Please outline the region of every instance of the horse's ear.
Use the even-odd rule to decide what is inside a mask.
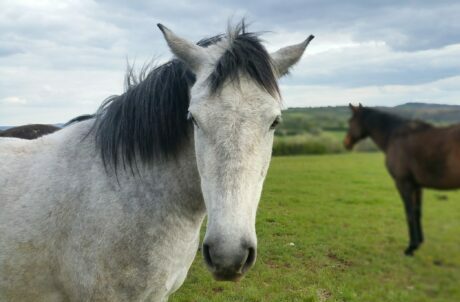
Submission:
[[[168,28],[161,24],[156,24],[162,32],[172,52],[181,60],[185,62],[195,73],[206,60],[206,54],[204,48],[201,47],[178,36]]]
[[[353,106],[350,102],[348,105],[353,113],[357,113],[359,109],[363,108],[363,105],[362,107],[361,103],[357,106]]]
[[[271,54],[271,57],[275,67],[278,77],[280,77],[288,73],[290,68],[299,61],[306,48],[314,37],[312,34],[306,40],[298,44],[289,46],[282,48],[275,52]]]

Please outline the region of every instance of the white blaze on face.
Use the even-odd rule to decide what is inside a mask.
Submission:
[[[166,28],[160,26],[172,51],[195,72],[197,79],[191,92],[190,114],[195,123],[194,136],[197,164],[201,179],[201,185],[208,216],[208,223],[203,248],[204,257],[215,278],[223,280],[234,280],[239,278],[253,265],[256,256],[257,242],[255,227],[256,214],[264,180],[268,169],[273,142],[274,130],[271,126],[281,115],[281,103],[261,87],[251,77],[240,74],[238,84],[227,82],[219,93],[212,94],[209,88],[208,77],[214,69],[215,63],[225,50],[225,40],[218,45],[203,48],[178,37]],[[280,76],[286,74],[289,68],[298,61],[312,37],[299,44],[283,48],[272,55],[275,73]]]
[[[255,217],[264,179],[266,175],[271,155],[274,131],[271,126],[281,113],[280,102],[264,91],[248,79],[243,79],[239,87],[230,84],[226,86],[218,96],[212,99],[192,99],[190,111],[196,121],[195,130],[195,147],[198,167],[201,178],[201,185],[208,214],[208,226],[205,240],[211,259],[223,259],[218,263],[212,263],[216,266],[229,267],[234,265],[235,258],[255,257],[256,246]]]

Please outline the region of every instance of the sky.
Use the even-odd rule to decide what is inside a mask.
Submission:
[[[156,24],[162,23],[179,35],[193,41],[225,32],[229,20],[235,22],[245,17],[250,24],[249,31],[264,31],[263,40],[269,52],[302,41],[312,33],[316,36],[301,60],[287,77],[280,82],[285,107],[329,106],[360,102],[365,105],[393,106],[407,102],[424,102],[460,105],[460,1],[322,0],[186,1],[182,0],[136,1],[115,0],[111,1],[73,0],[0,0],[0,125],[17,125],[29,123],[55,123],[64,122],[80,114],[93,113],[105,98],[123,92],[124,75],[128,61],[139,67],[153,59],[163,63],[172,57]]]

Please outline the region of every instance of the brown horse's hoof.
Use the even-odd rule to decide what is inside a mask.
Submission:
[[[414,255],[414,251],[418,248],[416,247],[408,247],[404,252],[405,255],[408,256],[412,256]]]

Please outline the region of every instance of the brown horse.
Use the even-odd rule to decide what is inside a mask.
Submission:
[[[26,139],[35,139],[44,135],[52,133],[60,129],[60,128],[52,125],[40,124],[31,124],[10,128],[0,132],[0,137],[12,137]]]
[[[350,105],[352,116],[349,122],[349,130],[344,141],[345,147],[350,150],[360,140],[369,136],[386,155],[386,166],[394,181],[404,203],[409,231],[410,243],[405,251],[405,255],[412,255],[424,240],[421,222],[422,210],[422,188],[444,189],[453,189],[460,188],[460,125],[445,127],[435,127],[425,122],[409,120],[387,113],[364,107],[360,104],[358,108]]]
[[[62,128],[53,125],[45,124],[29,124],[27,125],[13,127],[3,131],[0,131],[0,137],[12,137],[32,140],[45,135],[50,134]],[[95,114],[85,114],[76,117],[72,119],[63,125],[64,128],[72,124],[90,119],[95,118]]]

